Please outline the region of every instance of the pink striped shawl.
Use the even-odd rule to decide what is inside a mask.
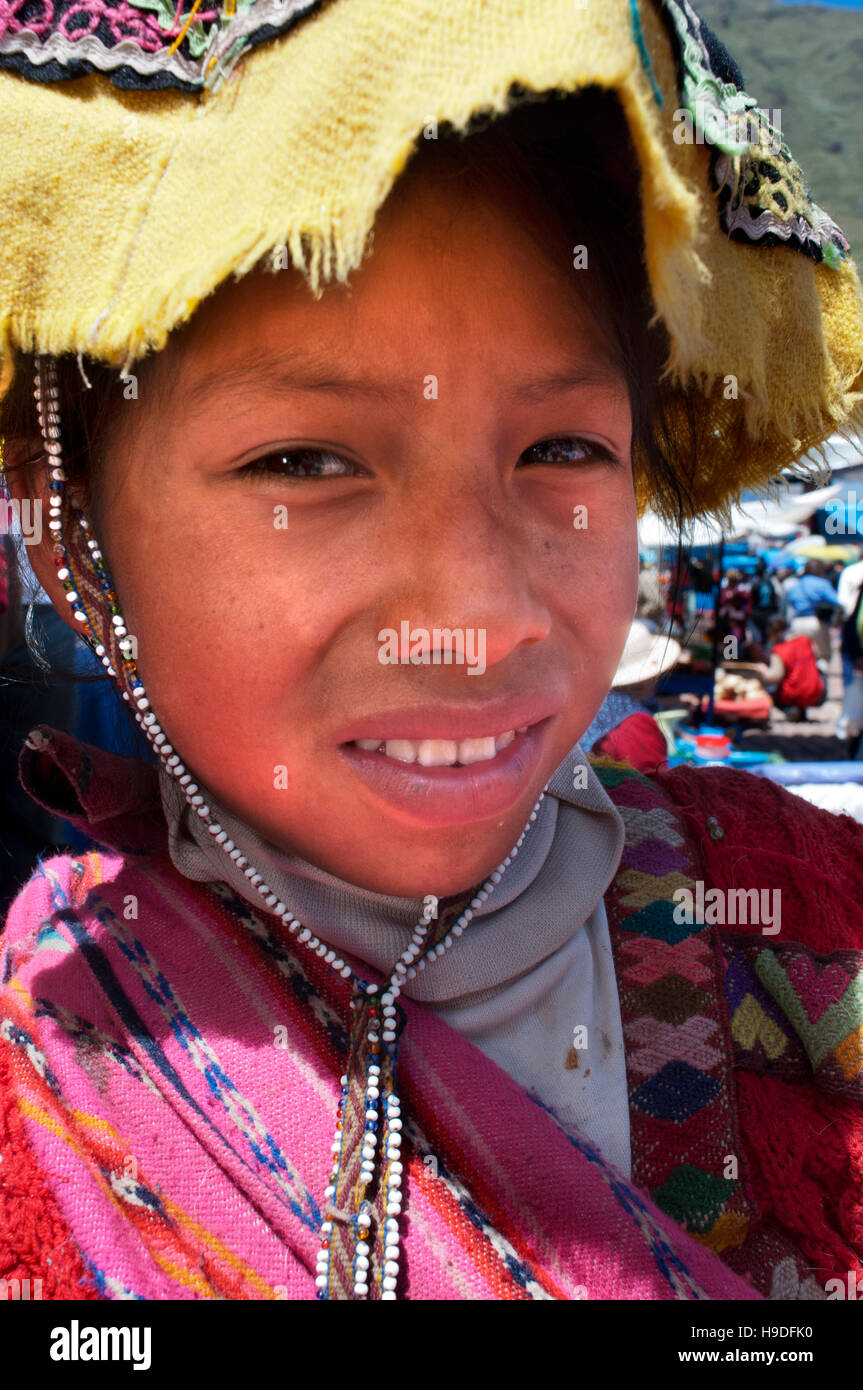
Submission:
[[[99,1291],[107,1299],[314,1298],[314,1272],[346,1036],[349,992],[317,961],[273,934],[274,919],[255,913],[223,886],[192,886],[164,858],[95,853],[47,860],[13,905],[0,956],[0,1043],[13,1057],[14,1088],[31,1144]],[[416,1299],[755,1299],[753,1290],[624,1179],[581,1137],[568,1133],[503,1071],[427,1009],[404,1001],[408,1016],[398,1068],[406,1117],[404,1256],[398,1296]]]

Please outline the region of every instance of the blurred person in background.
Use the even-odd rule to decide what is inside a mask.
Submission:
[[[638,583],[637,614],[645,621],[649,622],[656,632],[664,626],[666,615],[666,605],[665,590],[657,568],[648,568],[641,560],[639,570]]]
[[[829,662],[831,652],[830,623],[843,609],[837,592],[825,576],[823,563],[815,559],[808,559],[802,574],[789,584],[787,590],[787,612],[791,632],[795,635],[807,635],[811,637],[818,657],[825,662]]]
[[[730,635],[737,642],[737,655],[747,640],[747,625],[752,609],[752,594],[750,586],[739,569],[731,568],[723,578],[720,590],[718,625],[721,642]]]
[[[849,617],[856,610],[858,597],[863,580],[863,559],[843,567],[837,583],[837,593],[845,618]]]
[[[861,715],[863,711],[863,666],[858,667],[855,663],[863,657],[856,631],[856,622],[863,583],[863,559],[845,566],[838,579],[837,592],[841,606],[843,619],[840,644],[843,686],[843,707],[836,728],[836,737],[849,741],[849,757],[854,758],[859,742]]]
[[[780,592],[778,586],[767,572],[767,564],[762,556],[757,561],[755,573],[751,588],[752,604],[750,619],[758,641],[762,644],[766,643],[771,622],[780,612]]]
[[[768,636],[771,645],[768,663],[758,665],[758,673],[765,685],[771,687],[774,704],[796,722],[806,720],[806,709],[822,704],[826,694],[826,666],[818,660],[813,638],[806,633],[794,634],[788,631],[784,618],[775,617],[770,624]]]

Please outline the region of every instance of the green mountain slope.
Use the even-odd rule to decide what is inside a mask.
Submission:
[[[806,174],[814,198],[836,220],[849,239],[856,261],[863,264],[863,12],[812,5],[786,6],[774,0],[692,0],[697,11],[727,47],[743,72],[746,88],[762,107],[780,108],[783,137]]]

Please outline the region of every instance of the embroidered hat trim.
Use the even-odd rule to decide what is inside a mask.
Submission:
[[[201,0],[179,0],[175,6],[164,0],[13,0],[0,15],[0,67],[11,68],[30,80],[53,83],[101,71],[118,88],[155,90],[173,87],[195,93],[206,87],[216,90],[242,55],[251,47],[285,32],[320,4],[320,0],[236,0],[222,7],[201,7]]]
[[[732,238],[763,246],[786,244],[815,260],[835,268],[850,252],[849,242],[835,222],[813,201],[803,173],[767,112],[745,91],[742,74],[723,45],[691,7],[688,0],[664,0],[677,37],[683,108],[692,118],[697,141],[711,146],[711,176],[719,197],[720,223]]]

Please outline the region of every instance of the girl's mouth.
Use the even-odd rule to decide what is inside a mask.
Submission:
[[[423,767],[443,767],[464,766],[491,761],[502,751],[512,743],[516,735],[527,733],[527,725],[515,730],[511,730],[499,735],[459,740],[429,739],[418,741],[399,739],[381,740],[369,739],[357,739],[350,745],[362,750],[382,753],[388,758],[407,764],[418,764]]]
[[[339,752],[373,796],[410,821],[430,827],[473,823],[505,814],[530,791],[553,719],[552,715],[533,724],[486,735],[456,739],[359,738],[340,744]]]

